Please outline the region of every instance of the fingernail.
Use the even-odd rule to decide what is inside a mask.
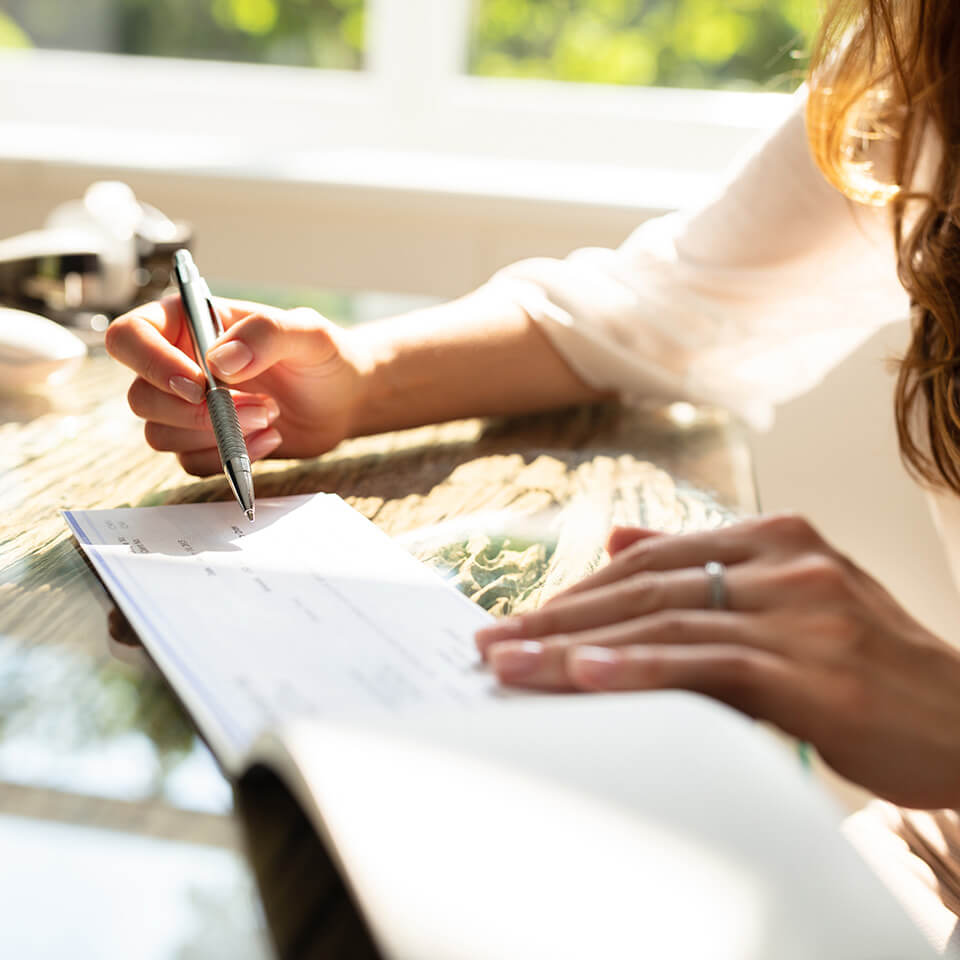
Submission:
[[[265,405],[270,422],[278,418],[280,414],[280,408],[276,401],[271,398],[267,398]]]
[[[179,376],[175,376],[169,379],[168,385],[171,391],[181,398],[190,403],[197,404],[203,400],[204,396],[204,390],[199,384],[185,377]]]
[[[527,679],[538,670],[543,658],[544,645],[536,641],[523,641],[512,643],[502,643],[495,646],[490,652],[490,658],[493,669],[502,680],[509,682]]]
[[[615,675],[621,656],[619,652],[601,647],[581,647],[571,651],[569,665],[570,671],[575,681],[588,686],[603,687],[608,686]]]
[[[520,633],[520,625],[518,619],[510,618],[479,630],[475,633],[475,643],[480,652],[485,655],[488,648],[493,644],[517,638]]]
[[[253,360],[253,354],[249,347],[240,341],[233,340],[212,349],[207,354],[208,362],[212,364],[223,374],[234,375],[246,367]]]
[[[241,429],[245,434],[266,428],[270,422],[269,412],[265,406],[253,406],[251,407],[240,407],[237,412]]]
[[[258,459],[264,457],[278,447],[282,441],[282,437],[277,430],[270,428],[254,434],[246,439],[246,444],[249,456],[251,460]]]

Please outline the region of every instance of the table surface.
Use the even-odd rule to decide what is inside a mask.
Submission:
[[[129,374],[95,352],[67,385],[50,394],[0,398],[0,802],[1,897],[0,956],[260,959],[271,954],[232,816],[230,788],[160,677],[137,650],[116,645],[107,632],[110,600],[83,560],[60,515],[61,509],[149,505],[223,499],[229,495],[222,477],[199,481],[184,475],[172,457],[151,452],[124,401]],[[529,607],[601,562],[603,537],[612,522],[637,523],[672,531],[717,525],[756,509],[751,459],[742,429],[722,413],[681,404],[649,412],[597,406],[498,421],[463,421],[346,442],[329,455],[308,461],[275,461],[257,466],[256,485],[260,497],[329,490],[338,494],[497,615]]]

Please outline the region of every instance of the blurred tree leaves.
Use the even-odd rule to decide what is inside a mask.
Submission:
[[[213,7],[214,18],[224,29],[232,29],[255,35],[266,35],[271,33],[276,27],[280,12],[276,0],[215,0]]]
[[[803,68],[797,57],[815,26],[818,6],[808,0],[474,0],[469,51],[469,73],[490,76],[531,77],[567,81],[690,87],[792,89],[799,83]],[[363,66],[365,0],[132,0],[3,0],[4,13],[0,13],[0,46],[35,46],[352,69]]]
[[[817,5],[803,0],[475,0],[469,59],[471,73],[489,76],[535,77],[554,80],[705,88],[795,89],[802,75],[801,55],[816,24]]]
[[[0,11],[0,47],[5,48],[18,48],[27,47],[31,46],[29,38],[26,34],[9,15]]]
[[[18,35],[36,47],[268,63],[329,68],[357,69],[363,66],[364,0],[163,0],[70,0],[2,0],[5,13],[0,14],[0,46],[13,46]]]

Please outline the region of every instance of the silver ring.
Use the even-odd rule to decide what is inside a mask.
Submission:
[[[704,565],[704,571],[708,578],[709,592],[709,609],[725,609],[727,605],[727,589],[725,577],[726,569],[725,564],[715,561],[710,561]]]

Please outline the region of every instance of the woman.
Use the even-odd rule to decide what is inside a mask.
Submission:
[[[814,57],[809,96],[801,90],[793,113],[733,175],[722,192],[699,210],[646,223],[618,250],[580,250],[565,261],[535,260],[514,265],[463,300],[346,332],[308,309],[286,312],[256,304],[224,302],[225,333],[208,357],[219,377],[239,391],[238,408],[252,458],[315,456],[346,437],[461,416],[524,411],[596,399],[609,394],[689,398],[723,403],[762,427],[776,403],[816,382],[828,366],[914,303],[915,333],[901,369],[895,399],[902,453],[919,478],[940,490],[945,536],[960,552],[960,408],[955,381],[960,358],[960,236],[956,219],[960,182],[960,26],[953,0],[865,0],[832,5]],[[771,517],[683,537],[622,528],[610,536],[611,563],[537,612],[503,621],[477,635],[479,647],[503,682],[535,687],[612,690],[678,687],[710,694],[812,743],[835,769],[884,797],[915,807],[960,807],[960,654],[911,618],[878,584],[833,549],[800,517]],[[214,473],[220,468],[179,306],[174,299],[136,309],[109,327],[107,349],[138,373],[128,399],[154,449],[173,451],[191,474]]]

